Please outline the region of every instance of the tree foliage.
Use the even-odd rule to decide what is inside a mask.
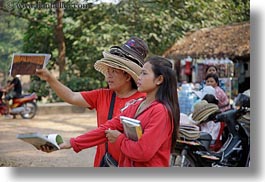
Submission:
[[[249,21],[250,17],[250,2],[243,0],[138,0],[132,1],[124,0],[116,4],[100,3],[94,3],[88,0],[85,8],[65,8],[63,18],[63,34],[66,47],[64,71],[60,75],[60,80],[72,89],[76,91],[93,89],[106,86],[103,75],[94,70],[93,64],[102,57],[102,51],[107,50],[113,45],[120,45],[133,35],[141,37],[149,44],[150,54],[156,54],[160,55],[187,31],[195,30],[201,28],[228,24],[236,22]],[[52,57],[47,69],[56,69],[60,63],[56,30],[57,21],[56,10],[53,8],[24,8],[20,9],[14,8],[11,13],[28,20],[28,26],[24,37],[23,52],[34,52],[51,53]],[[33,77],[32,91],[39,91],[43,89],[47,90],[47,86],[41,86],[45,82],[40,82],[39,78]],[[51,1],[34,1],[24,0],[19,2],[26,4],[43,3],[43,4]],[[74,4],[78,4],[80,1],[62,1],[65,3]],[[40,94],[42,95],[48,95],[52,93],[47,91]]]
[[[23,34],[26,30],[26,28],[27,22],[23,20],[18,20],[14,17],[2,12],[0,12],[0,73],[2,73],[3,77],[3,82],[5,83],[8,77],[8,73],[12,58],[12,54],[15,52],[20,52],[22,49],[23,38]]]

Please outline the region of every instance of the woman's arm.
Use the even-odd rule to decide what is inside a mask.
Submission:
[[[53,90],[54,90],[58,97],[59,97],[66,102],[75,105],[85,107],[90,107],[90,106],[85,100],[82,96],[80,92],[74,92],[70,89],[57,80],[47,69],[37,69],[36,71],[36,75],[40,77],[43,80],[47,81]]]
[[[123,128],[120,121],[119,116],[118,116],[106,122],[106,123],[102,125],[98,128],[88,132],[75,138],[71,138],[70,141],[71,146],[72,146],[74,151],[77,152],[81,151],[81,150],[95,146],[106,142],[107,140],[106,134],[105,132],[109,130],[117,130],[121,132],[123,132]],[[66,145],[66,149],[67,148],[70,146]]]

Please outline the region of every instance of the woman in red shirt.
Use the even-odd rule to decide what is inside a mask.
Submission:
[[[120,114],[122,109],[126,104],[128,102],[145,96],[145,94],[138,92],[136,83],[141,71],[141,67],[143,66],[144,60],[148,53],[148,47],[144,41],[137,37],[131,37],[126,43],[121,46],[115,46],[111,47],[109,52],[105,51],[103,53],[103,58],[97,61],[94,66],[96,70],[100,71],[105,77],[108,84],[108,88],[97,89],[92,91],[74,92],[61,83],[46,70],[37,70],[37,74],[41,79],[46,80],[58,96],[66,102],[74,105],[86,107],[90,109],[95,109],[97,112],[97,125],[99,127],[107,121],[112,95],[114,92],[116,96],[114,103],[114,107],[112,117],[114,117]],[[98,144],[94,160],[94,167],[99,167],[101,159],[105,153],[105,144]],[[112,155],[114,159],[118,161],[120,152],[119,146],[109,143],[108,144],[108,152]]]
[[[119,159],[119,167],[169,167],[170,152],[174,151],[179,125],[179,109],[177,93],[175,72],[172,69],[171,64],[167,59],[157,56],[149,58],[143,67],[137,83],[139,93],[140,92],[146,92],[146,97],[142,100],[138,100],[127,107],[120,115],[140,120],[143,131],[141,138],[137,141],[131,140],[125,136],[119,115],[116,117],[102,125],[98,128],[79,136],[75,138],[71,138],[69,142],[66,142],[60,145],[61,149],[67,149],[72,148],[76,152],[97,145],[102,144],[108,141],[115,144],[120,147],[121,153]]]

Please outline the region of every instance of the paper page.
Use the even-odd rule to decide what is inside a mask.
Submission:
[[[120,119],[125,122],[128,123],[130,123],[132,125],[139,126],[140,125],[140,121],[136,119],[131,118],[124,116],[120,116]]]
[[[21,54],[13,54],[13,57],[10,69],[10,75],[14,77],[14,76],[19,75],[33,75],[36,73],[36,69],[41,69],[46,67],[51,56],[50,54],[38,54],[25,53]]]
[[[60,149],[59,144],[63,143],[62,137],[60,135],[56,134],[50,134],[47,136],[49,141],[55,145],[58,149]]]
[[[25,134],[19,134],[18,133],[17,138],[22,140],[28,143],[33,145],[35,148],[40,149],[40,146],[45,145],[51,147],[51,150],[56,150],[60,149],[56,141],[58,141],[62,143],[62,139],[60,135],[54,134],[46,135],[38,133],[27,133]],[[48,137],[49,136],[51,137]]]

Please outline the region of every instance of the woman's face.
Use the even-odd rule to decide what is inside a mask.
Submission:
[[[119,69],[118,69],[110,67],[109,66],[107,72],[106,76],[106,80],[108,84],[110,89],[113,90],[118,91],[123,88],[123,87],[128,81],[128,79],[130,83],[129,75],[124,71]]]
[[[217,72],[216,68],[212,66],[210,67],[209,67],[206,73],[207,74],[211,73],[216,74]]]
[[[137,83],[138,91],[141,92],[149,93],[155,91],[158,87],[156,86],[160,83],[159,82],[157,78],[155,80],[155,76],[154,73],[152,69],[152,65],[148,62],[146,63],[145,63],[143,67]]]
[[[209,77],[206,81],[206,85],[209,86],[216,87],[217,85],[217,83],[213,77]]]

